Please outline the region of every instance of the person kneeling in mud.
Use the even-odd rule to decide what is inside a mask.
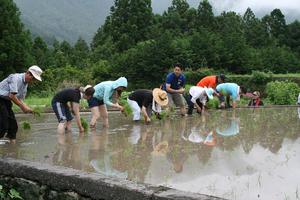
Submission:
[[[251,106],[254,107],[252,106],[256,107],[265,105],[263,103],[263,102],[260,97],[260,92],[258,91],[254,91],[252,94],[250,102],[249,101],[248,106]]]
[[[73,118],[68,105],[69,101],[71,105],[71,108],[75,116],[78,127],[80,132],[84,132],[84,129],[81,122],[80,117],[80,99],[84,98],[88,100],[91,99],[95,91],[93,87],[91,85],[87,85],[86,87],[75,88],[71,88],[65,89],[59,92],[53,97],[52,102],[52,107],[55,113],[59,123],[58,128],[58,133],[62,133],[66,130],[70,131],[71,129],[71,122]]]
[[[161,106],[166,106],[168,103],[168,97],[166,92],[156,87],[153,91],[144,89],[140,89],[135,91],[131,94],[129,96],[127,100],[127,101],[133,112],[133,120],[136,121],[140,120],[140,114],[142,111],[144,118],[145,122],[147,123],[151,122],[150,115],[151,117],[152,111],[156,114],[157,118],[160,118],[159,113],[160,115],[161,110]]]
[[[213,94],[216,92],[211,88],[206,88],[196,86],[192,86],[189,91],[189,95],[185,97],[188,104],[188,115],[192,115],[194,107],[195,106],[197,110],[198,113],[201,114],[203,113],[205,108],[204,108],[207,101],[207,97],[209,99],[213,99]]]

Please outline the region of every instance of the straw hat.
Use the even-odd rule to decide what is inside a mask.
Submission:
[[[94,86],[90,85],[87,85],[83,88],[83,92],[86,92],[87,89]]]
[[[254,95],[259,97],[260,96],[260,92],[258,91],[254,91],[253,94]]]
[[[168,97],[166,91],[159,89],[161,88],[156,88],[154,89],[153,90],[153,97],[155,101],[156,102],[160,105],[162,106],[166,106],[168,103]]]
[[[87,89],[93,87],[92,85],[87,85],[84,87],[80,87],[79,89],[81,93],[85,93]]]
[[[166,154],[168,154],[166,153],[170,150],[169,149],[168,141],[163,141],[159,143],[154,147],[154,148],[152,152],[153,155],[162,156]]]

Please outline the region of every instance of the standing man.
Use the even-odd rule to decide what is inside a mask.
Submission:
[[[179,107],[180,107],[180,111],[182,116],[185,116],[186,112],[185,105],[184,101],[183,94],[185,90],[184,88],[185,82],[185,76],[181,73],[183,72],[183,68],[182,65],[178,64],[175,64],[174,67],[174,71],[168,74],[166,78],[166,82],[163,86],[163,91],[164,89],[167,93],[169,101],[169,107],[174,105],[172,104],[174,104]]]
[[[226,78],[224,74],[220,74],[219,76],[214,75],[210,76],[207,76],[201,79],[197,84],[197,86],[204,88],[204,87],[211,88],[215,89],[218,84],[223,83],[225,82],[225,78]]]
[[[0,82],[0,138],[5,136],[9,139],[11,143],[15,143],[16,138],[16,134],[18,130],[18,127],[12,107],[12,102],[16,104],[25,113],[31,113],[34,111],[30,107],[23,102],[27,92],[27,88],[28,84],[32,84],[36,80],[41,81],[41,77],[42,71],[38,66],[31,66],[26,73],[18,73],[9,75],[7,78]]]

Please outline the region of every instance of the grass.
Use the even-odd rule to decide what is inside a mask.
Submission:
[[[41,113],[43,113],[47,110],[52,110],[51,102],[53,97],[54,96],[44,97],[29,96],[28,98],[25,98],[24,102],[31,108],[33,109],[33,113],[37,115],[37,116],[41,116]],[[88,108],[88,104],[87,101],[82,99],[80,102],[80,108],[82,109],[86,109]],[[20,108],[14,104],[13,107],[13,111],[18,112],[22,112]]]
[[[50,109],[51,107],[51,103],[52,97],[40,97],[30,96],[32,97],[25,98],[24,102],[30,107],[33,108],[34,113],[38,115],[40,115],[40,113],[44,112],[45,109]],[[21,112],[21,109],[17,106],[14,103],[13,108],[13,110],[16,112]]]

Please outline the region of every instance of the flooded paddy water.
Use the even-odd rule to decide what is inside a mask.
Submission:
[[[94,172],[129,180],[157,185],[163,185],[181,190],[217,196],[229,199],[300,199],[300,117],[298,108],[264,108],[260,109],[240,109],[228,111],[215,110],[211,111],[204,116],[196,115],[189,117],[172,116],[172,118],[154,122],[149,125],[133,122],[119,113],[110,113],[110,129],[104,130],[99,122],[95,131],[90,130],[85,134],[79,134],[75,121],[72,132],[61,136],[56,133],[57,122],[54,114],[45,114],[38,119],[28,115],[21,115],[17,117],[19,122],[26,121],[31,122],[31,130],[22,130],[21,123],[16,145],[0,144],[0,156],[5,157],[10,157],[68,167],[89,172]],[[86,114],[82,116],[89,120],[91,115]]]

